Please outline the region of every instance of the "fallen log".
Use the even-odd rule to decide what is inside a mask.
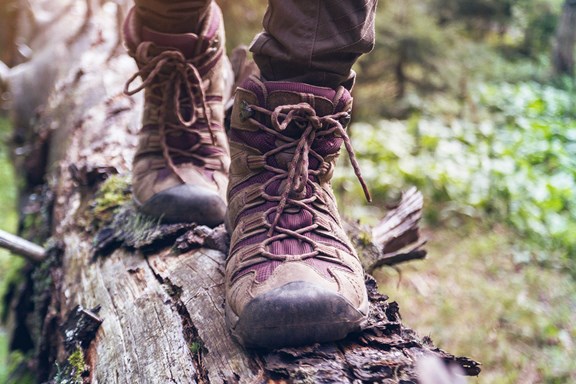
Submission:
[[[12,106],[18,149],[15,163],[27,182],[23,199],[23,234],[38,240],[49,235],[44,260],[36,266],[14,303],[12,348],[30,351],[33,357],[26,367],[33,370],[37,382],[112,383],[329,383],[413,383],[419,380],[416,370],[417,361],[424,356],[436,356],[445,363],[459,365],[467,375],[478,375],[479,364],[467,358],[454,356],[435,347],[428,337],[421,338],[402,324],[398,305],[380,294],[372,277],[365,278],[372,306],[368,329],[335,343],[267,351],[243,349],[230,338],[224,320],[224,264],[228,237],[222,228],[211,229],[190,224],[163,225],[138,215],[130,202],[129,173],[142,106],[142,97],[129,98],[122,93],[123,84],[137,68],[121,47],[118,29],[129,4],[118,2],[30,0],[22,30],[33,53],[31,60],[9,70],[5,76],[12,93]],[[366,271],[401,260],[425,257],[417,229],[422,203],[421,196],[412,189],[380,225],[371,231],[350,224],[349,232],[363,255]],[[31,343],[20,342],[22,332],[27,332]]]

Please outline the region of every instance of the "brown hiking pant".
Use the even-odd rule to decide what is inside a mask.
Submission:
[[[250,48],[265,80],[271,81],[288,80],[335,88],[340,84],[351,85],[351,67],[361,54],[369,52],[374,44],[374,16],[377,0],[270,0],[263,22],[264,30],[255,38]],[[137,15],[147,27],[166,33],[177,33],[194,32],[206,14],[212,0],[135,0]]]

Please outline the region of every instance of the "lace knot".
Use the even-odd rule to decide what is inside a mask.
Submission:
[[[293,236],[308,242],[315,248],[316,243],[301,234],[314,229],[318,224],[295,231],[279,227],[280,220],[288,205],[309,211],[314,217],[314,223],[317,217],[311,204],[319,198],[317,188],[309,179],[310,169],[310,157],[316,158],[320,163],[317,169],[313,170],[315,175],[328,174],[333,166],[328,162],[334,160],[335,155],[328,155],[330,159],[322,156],[312,149],[313,144],[317,137],[330,136],[342,139],[355,173],[362,187],[367,201],[371,202],[371,197],[363,177],[348,135],[346,131],[346,126],[350,120],[350,114],[348,110],[318,117],[316,110],[309,104],[304,102],[290,105],[281,105],[272,110],[244,101],[241,105],[241,120],[248,120],[262,130],[276,137],[287,144],[280,144],[275,148],[263,154],[263,159],[280,154],[292,153],[292,157],[285,169],[269,166],[265,168],[279,174],[273,180],[284,179],[279,196],[270,196],[265,192],[263,198],[278,202],[275,211],[274,218],[268,229],[269,242],[278,236]],[[293,138],[283,132],[291,125],[301,129],[298,138]],[[270,118],[271,127],[267,126],[254,116],[257,112]],[[309,184],[314,191],[311,197],[307,197],[306,189]],[[274,237],[274,232],[280,233]]]
[[[170,150],[167,140],[168,130],[179,130],[187,133],[193,132],[202,139],[204,126],[206,126],[212,145],[216,146],[216,136],[210,123],[211,118],[210,111],[207,105],[201,75],[194,64],[194,60],[187,60],[180,51],[172,49],[161,49],[151,42],[143,42],[136,49],[135,56],[139,69],[125,84],[124,93],[131,96],[145,89],[150,89],[150,100],[156,100],[150,103],[159,110],[157,116],[160,137],[162,141],[163,155],[170,168],[176,175],[180,175],[171,155],[171,151],[175,151],[177,155],[189,156],[201,161],[205,160],[195,155],[179,150]],[[177,125],[170,123],[167,117],[171,114],[176,118]],[[142,80],[141,84],[131,89],[131,87],[139,76]],[[197,129],[198,123],[202,123],[202,127]],[[155,92],[155,88],[160,88],[160,92]]]
[[[126,83],[124,93],[128,95],[133,95],[148,87],[155,85],[162,86],[162,108],[173,108],[179,123],[186,128],[192,127],[197,121],[199,117],[203,120],[210,121],[210,114],[206,102],[201,76],[198,70],[193,64],[191,60],[187,60],[181,52],[176,50],[163,50],[156,54],[157,47],[152,42],[143,42],[137,47],[135,58],[140,68]],[[129,88],[139,76],[143,82],[133,90]],[[209,123],[208,128],[212,140],[212,144],[216,144],[216,137]],[[189,116],[185,116],[183,111],[190,110]]]

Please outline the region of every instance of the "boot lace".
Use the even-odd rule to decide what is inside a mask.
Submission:
[[[157,49],[154,43],[144,42],[137,47],[135,58],[139,65],[139,69],[125,84],[124,94],[131,96],[145,89],[149,89],[147,96],[154,100],[154,104],[158,107],[158,125],[163,155],[170,169],[180,178],[177,168],[173,160],[174,156],[193,159],[204,164],[206,168],[217,169],[220,165],[217,152],[213,158],[198,154],[198,149],[204,145],[211,145],[217,148],[216,143],[216,137],[210,123],[210,110],[207,105],[205,94],[202,84],[202,78],[195,64],[206,58],[202,55],[188,61],[182,53],[176,50],[164,50],[157,54],[150,54]],[[177,131],[194,132],[200,136],[200,140],[191,148],[184,150],[168,146],[167,138],[169,134]],[[177,124],[166,121],[167,113],[175,113]],[[133,84],[139,76],[142,80],[141,84],[131,89]],[[199,122],[207,127],[207,133],[197,127]],[[185,108],[190,111],[189,117],[182,113]]]
[[[274,219],[271,224],[266,222],[269,227],[268,234],[264,247],[274,241],[291,237],[309,243],[313,250],[308,254],[298,256],[301,258],[314,257],[319,254],[319,244],[303,234],[318,228],[317,213],[312,207],[312,203],[319,197],[318,186],[309,179],[310,175],[317,176],[327,172],[330,166],[323,157],[311,148],[315,139],[324,136],[332,135],[342,138],[351,164],[367,200],[371,202],[371,197],[363,177],[348,135],[342,121],[349,120],[349,113],[345,111],[330,115],[318,116],[314,108],[309,104],[304,102],[299,104],[279,106],[272,111],[257,105],[250,105],[244,106],[249,110],[259,112],[270,117],[272,128],[268,127],[253,117],[248,117],[251,123],[257,125],[260,129],[277,137],[287,143],[263,154],[264,169],[277,174],[266,182],[263,189],[265,191],[268,185],[276,180],[285,179],[284,187],[281,189],[280,196],[272,196],[265,192],[261,195],[265,200],[277,202]],[[288,206],[295,206],[310,212],[313,218],[312,225],[294,231],[278,225],[282,215]],[[288,165],[287,170],[269,165],[265,159],[282,152],[290,151],[294,147],[294,154]],[[282,134],[292,123],[303,130],[299,138],[293,139]],[[321,165],[318,169],[310,169],[310,156],[317,158]],[[284,259],[267,251],[263,251],[262,256],[274,259]],[[313,190],[311,196],[306,198],[306,188],[309,184]]]

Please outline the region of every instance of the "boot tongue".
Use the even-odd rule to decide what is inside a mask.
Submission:
[[[153,30],[143,25],[141,31],[140,41],[150,41],[154,43],[159,47],[168,48],[174,48],[183,53],[186,59],[192,59],[205,52],[214,45],[220,43],[216,40],[222,16],[219,7],[214,3],[205,19],[200,27],[198,34],[192,33],[165,33]]]

